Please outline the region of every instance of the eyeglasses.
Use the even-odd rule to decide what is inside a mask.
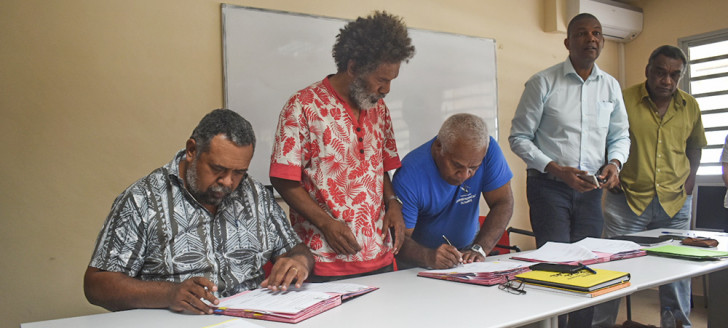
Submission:
[[[525,285],[522,281],[518,280],[512,280],[507,277],[506,278],[506,282],[499,284],[499,289],[515,295],[522,295],[526,294],[526,290],[524,290]]]

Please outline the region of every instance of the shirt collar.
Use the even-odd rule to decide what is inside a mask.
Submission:
[[[333,94],[338,101],[348,107],[348,103],[339,95],[331,84],[330,79],[334,74],[332,74],[327,76],[326,77],[323,81],[323,84],[326,89]]]
[[[183,150],[178,151],[172,160],[165,165],[164,166],[168,173],[170,179],[175,180],[181,184],[184,185],[183,181],[179,174],[180,162],[184,159],[185,155],[185,149],[181,149]]]
[[[684,96],[682,91],[680,89],[676,89],[674,93],[672,98],[672,102],[677,110],[679,110],[685,107],[687,102]],[[640,101],[647,102],[655,106],[649,95],[646,85],[647,80],[640,85]]]
[[[323,81],[323,87],[333,94],[338,101],[344,108],[350,117],[351,120],[355,126],[361,124],[366,118],[371,111],[372,110],[360,110],[359,120],[354,116],[354,112],[350,104],[345,101],[336,91],[330,81],[330,78],[335,74],[331,74],[326,77]],[[379,102],[384,101],[380,99]],[[375,107],[380,105],[376,104]]]
[[[564,76],[572,74],[580,78],[580,77],[574,68],[568,55],[564,62],[563,67],[563,72]],[[598,64],[594,63],[592,70],[587,80],[595,80],[602,77],[603,71],[599,69]]]

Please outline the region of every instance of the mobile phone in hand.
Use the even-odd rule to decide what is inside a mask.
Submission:
[[[600,182],[596,175],[587,174],[585,175],[577,174],[577,176],[581,179],[594,185],[597,187],[601,186],[600,185]]]

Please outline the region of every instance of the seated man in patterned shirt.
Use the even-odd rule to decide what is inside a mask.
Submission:
[[[313,266],[312,254],[296,235],[270,191],[246,174],[255,148],[254,132],[249,122],[233,111],[219,109],[205,115],[186,143],[186,148],[178,152],[170,162],[131,185],[116,199],[101,231],[91,260],[84,277],[84,291],[89,302],[113,311],[137,308],[168,308],[173,311],[197,314],[211,314],[219,296],[224,297],[261,286],[274,290],[285,289],[294,282],[298,288],[308,276]],[[262,266],[270,260],[275,262],[266,280]]]

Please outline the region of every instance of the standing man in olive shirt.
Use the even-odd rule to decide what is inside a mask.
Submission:
[[[603,214],[605,219],[604,236],[609,237],[659,228],[690,229],[692,193],[703,147],[707,145],[699,107],[694,97],[676,87],[687,67],[686,57],[680,49],[666,44],[654,50],[649,59],[645,72],[647,81],[624,90],[623,95],[628,116],[631,146],[629,157],[620,174],[621,187],[613,188],[604,198]],[[685,327],[690,327],[690,278],[659,287],[661,313],[668,309],[673,312],[674,318],[681,321]],[[615,307],[611,311],[614,318],[606,325],[613,326],[617,311]],[[595,320],[601,317],[599,307],[595,314]]]

